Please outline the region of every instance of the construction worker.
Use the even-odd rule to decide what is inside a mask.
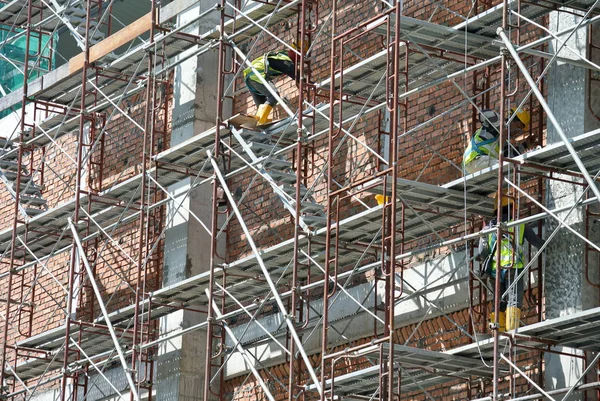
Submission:
[[[271,52],[255,59],[252,63],[252,67],[270,84],[272,78],[286,75],[295,80],[296,72],[296,64],[299,57],[297,52],[299,47],[295,42],[291,44],[292,50],[275,52]],[[255,117],[257,121],[257,125],[262,125],[270,121],[268,117],[273,108],[277,103],[276,99],[256,75],[252,68],[248,68],[243,71],[245,83],[250,92],[257,107],[257,111]],[[306,41],[303,47],[304,52],[308,51],[309,45]]]
[[[525,238],[532,245],[539,249],[546,241],[535,234],[531,227],[520,224],[509,228],[503,232],[500,257],[501,266],[500,287],[500,308],[498,318],[500,332],[513,330],[519,327],[524,289],[524,277],[517,279],[525,265],[523,253],[523,246]],[[497,235],[494,231],[485,238],[480,238],[478,259],[483,260],[490,256],[489,276],[495,279],[498,270],[496,250],[497,242]],[[512,221],[513,209],[513,200],[503,194],[502,201],[502,222],[508,223]],[[516,279],[516,284],[508,293],[506,298],[502,296]],[[491,323],[495,322],[495,314],[493,310],[489,317]],[[489,227],[497,226],[497,222],[495,218],[490,222]],[[495,290],[495,285],[491,286]]]
[[[498,139],[499,135],[499,128],[501,120],[499,114],[492,110],[482,110],[480,114],[480,120],[482,125],[473,135],[463,155],[463,167],[467,174],[471,174],[491,166],[498,158],[500,147]],[[528,131],[530,120],[530,114],[525,110],[519,110],[512,108],[509,113],[509,119],[513,114],[517,114],[512,120],[509,127],[509,131],[511,135],[516,135]],[[518,152],[507,152],[511,155]],[[524,149],[519,150],[524,152]]]

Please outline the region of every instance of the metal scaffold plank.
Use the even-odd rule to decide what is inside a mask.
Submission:
[[[474,343],[443,352],[439,352],[398,345],[393,346],[396,360],[402,367],[400,374],[402,378],[402,390],[408,392],[418,390],[446,382],[454,377],[463,379],[487,377],[492,378],[491,361],[493,357],[493,339],[485,339],[478,343]],[[600,307],[549,320],[518,328],[518,333],[522,338],[517,337],[513,340],[515,344],[514,348],[517,353],[531,352],[518,346],[537,347],[542,351],[548,347],[548,341],[555,342],[556,346],[571,347],[597,353],[600,349]],[[369,395],[375,392],[379,384],[379,366],[373,366],[355,372],[335,377],[335,395]],[[379,351],[380,346],[373,346],[361,351],[361,355],[373,360],[373,364],[377,362],[375,354]],[[504,343],[512,333],[501,335],[499,340]],[[331,387],[331,380],[326,383]],[[387,349],[388,343],[382,346]]]
[[[393,353],[396,361],[401,367],[400,374],[402,378],[401,388],[403,392],[409,392],[441,384],[453,379],[469,379],[473,376],[491,378],[492,372],[485,362],[478,358],[470,358],[454,355],[450,353],[432,351],[401,345],[394,345]],[[334,383],[335,387],[334,394],[339,396],[372,394],[377,391],[380,381],[380,366],[374,366],[336,377]],[[385,353],[389,348],[389,344],[379,346],[373,346],[361,351],[361,355],[371,360],[376,365],[379,351],[382,346]],[[331,380],[327,380],[327,386],[331,389]]]
[[[56,14],[60,14],[63,10],[68,1],[64,0],[59,0],[55,2],[59,5],[58,9],[50,10],[48,3],[41,0],[32,0],[27,1],[21,0],[11,0],[0,3],[0,24],[10,27],[16,27],[20,29],[27,24],[28,19],[27,10],[28,1],[32,1],[32,13],[31,20],[36,28],[51,31],[60,23]]]
[[[294,0],[287,3],[282,3],[278,4],[272,3],[256,3],[252,5],[246,10],[239,10],[244,14],[237,14],[235,19],[229,19],[225,24],[225,28],[224,32],[228,35],[230,39],[238,41],[254,37],[263,30],[257,24],[266,28],[279,23],[298,13],[299,0]],[[215,40],[222,36],[217,28],[202,35],[202,38],[208,40]],[[226,8],[233,9],[232,4],[226,3]]]
[[[455,26],[456,29],[463,30],[485,36],[492,37],[496,37],[496,29],[502,25],[503,4],[499,4],[479,14],[478,14]],[[542,1],[537,4],[529,2],[523,2],[520,5],[520,13],[530,19],[536,19],[551,12],[553,7],[571,7],[581,9],[588,9],[596,2],[593,0],[552,0],[552,3]],[[516,11],[519,4],[519,0],[509,0],[509,9]]]
[[[418,44],[455,53],[458,55],[473,57],[479,59],[485,59],[492,58],[498,55],[499,49],[498,45],[492,43],[490,37],[483,36],[469,32],[465,32],[455,27],[451,27],[437,24],[405,16],[400,17],[400,28],[402,37]],[[386,30],[384,26],[380,26],[375,30],[382,35],[386,35]]]
[[[515,340],[515,348],[518,353],[529,352],[525,349],[519,348],[518,346],[538,347],[542,350],[547,347],[549,342],[559,346],[570,347],[595,352],[600,351],[600,306],[561,317],[555,318],[525,326],[518,329],[517,334],[524,336]],[[477,358],[481,355],[486,358],[493,359],[493,339],[487,339],[475,344],[471,344],[457,348],[451,351],[454,354],[473,358]]]

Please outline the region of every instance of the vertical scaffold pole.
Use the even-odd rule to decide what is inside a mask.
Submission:
[[[306,55],[304,49],[306,45],[306,14],[309,0],[302,0],[300,7],[299,29],[300,33],[300,37],[297,43],[300,54],[300,56],[296,55],[298,70],[298,97],[297,128],[296,147],[295,151],[296,161],[295,215],[294,218],[294,249],[293,260],[292,281],[291,290],[292,288],[290,312],[293,324],[298,323],[297,309],[298,297],[297,289],[298,285],[298,273],[300,252],[299,245],[299,236],[301,232],[300,220],[301,216],[301,206],[302,196],[301,192],[303,153],[304,130],[303,121],[303,107],[305,91],[305,59]],[[290,354],[288,386],[288,401],[294,401],[294,392],[296,377],[294,369],[295,357],[295,343],[289,334],[288,337],[288,345]]]
[[[139,399],[138,394],[140,373],[142,362],[138,343],[144,336],[140,333],[144,326],[140,324],[140,305],[143,295],[143,285],[146,277],[144,266],[146,262],[146,252],[148,248],[146,232],[149,212],[147,199],[149,198],[147,177],[148,165],[151,161],[150,155],[153,151],[154,140],[155,92],[155,78],[154,74],[155,52],[154,41],[157,11],[156,6],[156,0],[151,0],[151,19],[149,45],[147,49],[148,67],[146,87],[145,121],[142,139],[141,176],[140,213],[138,223],[138,251],[136,263],[136,273],[135,300],[132,342],[132,354],[131,367],[135,384],[138,388],[132,388],[130,392],[130,401]],[[152,394],[148,394],[149,400]]]
[[[383,228],[383,243],[382,256],[387,264],[386,280],[385,309],[386,313],[384,335],[388,337],[387,376],[387,389],[382,389],[387,395],[387,400],[392,400],[394,392],[394,325],[395,275],[396,238],[397,200],[398,156],[398,134],[400,122],[399,104],[400,86],[400,27],[402,8],[402,1],[397,0],[395,5],[394,24],[394,36],[391,48],[393,59],[393,71],[387,76],[391,78],[392,88],[392,94],[390,114],[390,147],[389,160],[391,172],[391,195],[389,201],[389,214]],[[384,198],[384,210],[388,205]],[[406,59],[408,59],[408,48],[406,48]],[[389,62],[386,67],[389,68]]]
[[[210,392],[212,369],[214,318],[215,314],[211,306],[214,302],[214,291],[215,269],[217,258],[217,250],[218,218],[219,214],[218,205],[218,196],[219,184],[216,176],[212,183],[212,197],[211,201],[212,205],[211,238],[209,272],[209,284],[207,294],[208,298],[206,340],[206,350],[204,367],[205,371],[203,394],[203,401],[210,401]],[[215,127],[215,140],[214,157],[218,160],[221,156],[221,132],[223,117],[223,104],[226,63],[226,47],[225,40],[222,35],[219,40],[218,51],[218,70],[217,93],[217,105]],[[219,8],[220,14],[220,28],[219,32],[225,33],[225,15],[226,0],[221,0]]]
[[[21,109],[20,132],[20,138],[17,162],[17,172],[15,186],[15,196],[14,211],[12,223],[12,239],[10,251],[10,260],[7,280],[7,284],[5,305],[4,324],[2,336],[2,354],[0,374],[0,393],[5,384],[6,376],[7,350],[11,317],[10,313],[12,300],[12,290],[14,275],[17,240],[17,227],[19,222],[22,163],[24,152],[24,137],[27,99],[28,98],[29,50],[31,36],[32,18],[32,0],[29,0],[27,4],[27,20],[25,37],[26,45],[23,70],[23,92]]]
[[[86,109],[87,82],[89,63],[89,46],[91,19],[91,4],[92,0],[86,0],[86,17],[84,43],[84,60],[82,72],[80,95],[79,126],[77,144],[76,169],[75,176],[76,180],[74,212],[72,219],[76,227],[79,222],[80,213],[79,213],[81,197],[82,193],[81,189],[83,165],[83,143],[85,139]],[[69,341],[71,333],[72,313],[76,291],[74,287],[75,283],[76,267],[79,263],[79,258],[87,258],[87,255],[79,255],[75,238],[73,237],[68,276],[67,315],[65,321],[65,339],[63,364],[61,384],[60,399],[62,401],[66,400],[67,384],[69,377],[68,370],[68,366],[70,350]],[[73,386],[73,393],[76,393],[76,386]]]
[[[507,57],[505,51],[501,51],[501,62],[500,78],[501,82],[500,91],[500,118],[501,122],[499,132],[499,139],[500,149],[498,157],[498,163],[497,195],[496,200],[497,220],[496,239],[498,246],[496,246],[496,273],[494,283],[494,311],[493,334],[494,338],[493,357],[493,390],[492,397],[493,401],[498,400],[499,360],[499,326],[498,322],[500,307],[500,299],[502,295],[500,291],[501,261],[501,246],[499,245],[502,239],[502,229],[500,223],[502,220],[502,205],[503,169],[504,157],[502,149],[506,136],[506,129],[504,121],[505,110],[506,82],[505,78]],[[503,0],[503,11],[502,25],[505,30],[508,25],[508,0]]]
[[[329,100],[330,109],[327,150],[328,154],[327,161],[327,184],[326,213],[327,225],[325,247],[325,269],[323,285],[322,329],[321,348],[321,384],[322,391],[320,395],[320,401],[325,401],[326,387],[326,353],[328,341],[328,324],[329,288],[328,284],[332,266],[331,259],[332,229],[333,198],[331,195],[331,189],[333,185],[333,154],[335,131],[337,132],[334,122],[334,114],[333,107],[335,99],[336,46],[337,16],[337,0],[332,0],[331,36],[330,67],[330,77]],[[342,81],[342,77],[340,74],[340,88]]]

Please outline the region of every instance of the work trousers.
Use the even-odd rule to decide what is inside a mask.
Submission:
[[[265,86],[261,83],[253,80],[248,77],[245,79],[245,83],[248,88],[257,107],[264,103],[274,106],[277,104],[277,100]],[[270,86],[274,89],[273,85]]]
[[[500,312],[505,312],[507,307],[515,307],[522,308],[524,289],[524,276],[517,280],[517,276],[522,272],[522,269],[511,269],[503,270],[502,278],[500,284],[500,292],[499,296],[502,296],[500,303]],[[490,282],[491,282],[492,293],[494,293],[495,285],[495,279],[491,278]],[[494,298],[492,298],[492,311],[494,311]],[[511,285],[516,279],[516,284],[508,290]]]

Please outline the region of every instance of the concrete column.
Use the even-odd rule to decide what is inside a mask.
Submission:
[[[167,210],[168,225],[165,237],[165,255],[163,275],[163,287],[209,270],[210,252],[210,234],[183,207],[193,212],[209,229],[211,225],[211,188],[208,184],[190,191],[191,178],[169,187],[170,193],[178,200],[169,204]],[[176,69],[174,89],[173,128],[171,146],[178,144],[214,126],[216,117],[218,64],[217,52],[211,52],[196,59],[187,60]],[[193,401],[202,399],[204,376],[204,363],[206,344],[206,331],[198,331],[178,338],[160,346],[157,364],[157,383],[156,388],[158,400],[176,400]],[[186,311],[179,311],[160,320],[160,334],[172,333],[201,322],[207,318],[204,314]],[[200,21],[190,33],[206,32],[218,25],[220,15],[216,12]],[[180,24],[187,21],[207,9],[213,7],[215,3],[199,2],[179,17]],[[182,208],[176,208],[182,199]]]
[[[563,228],[548,246],[545,256],[545,283],[546,319],[556,318],[594,307],[598,305],[598,290],[587,283],[584,276],[584,267],[585,247],[583,242]],[[556,117],[567,135],[573,137],[581,134],[594,127],[587,111],[586,85],[587,70],[564,63],[555,63],[551,68],[547,79],[548,89],[548,101]],[[547,353],[545,357],[546,366],[545,379],[547,389],[563,388],[574,384],[585,368],[580,358],[554,355]],[[550,209],[572,204],[582,195],[583,187],[576,185],[549,180],[546,187],[547,204]],[[577,24],[579,18],[565,13],[552,13],[550,17],[550,29],[555,32]],[[570,226],[583,234],[585,213],[579,209],[570,214],[564,213],[558,215],[567,221]],[[574,34],[568,42],[568,46],[586,56],[587,30],[583,29]],[[555,129],[549,123],[547,139],[548,144],[560,141]],[[548,218],[545,230],[546,237],[557,227],[557,221]],[[575,59],[573,52],[566,50],[562,50],[560,56]],[[582,351],[560,347],[560,351],[581,355]],[[555,41],[550,45],[550,52],[556,52],[560,44]],[[570,396],[569,400],[583,400],[583,394]],[[595,397],[595,392],[589,392],[588,397]]]

